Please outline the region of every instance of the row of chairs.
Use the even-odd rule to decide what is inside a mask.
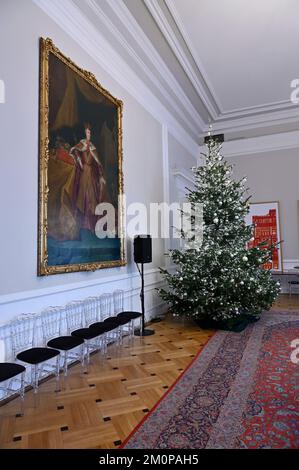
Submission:
[[[104,294],[79,301],[73,301],[62,307],[50,307],[38,314],[23,314],[0,328],[0,337],[4,338],[7,349],[11,348],[11,354],[5,354],[13,358],[13,362],[0,362],[0,388],[5,396],[9,393],[18,391],[21,399],[21,411],[18,415],[23,415],[24,409],[24,394],[27,383],[33,387],[35,393],[37,393],[39,381],[43,373],[54,372],[56,377],[56,386],[55,391],[59,391],[60,373],[61,367],[65,376],[67,376],[69,363],[78,359],[86,373],[88,369],[91,352],[98,350],[106,355],[108,343],[113,342],[121,346],[124,333],[132,337],[134,333],[135,320],[143,318],[141,313],[124,309],[124,290],[115,290],[112,295]],[[17,390],[12,387],[12,382],[19,381]],[[38,323],[41,328],[41,335],[38,335]],[[29,373],[29,381],[25,380]]]

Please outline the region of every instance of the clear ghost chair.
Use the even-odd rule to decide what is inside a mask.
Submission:
[[[73,336],[64,334],[63,321],[64,320],[63,315],[66,307],[49,307],[41,312],[40,316],[41,320],[43,337],[44,344],[51,348],[58,349],[63,357],[63,366],[64,376],[67,376],[68,370],[68,363],[69,359],[79,359],[83,366],[84,362],[84,340]]]
[[[126,331],[124,327],[127,327],[127,332],[131,338],[133,335],[133,322],[131,318],[130,318],[126,315],[124,315],[124,291],[119,289],[120,290],[115,290],[112,295],[113,300],[113,304],[114,314],[117,318],[122,320],[123,324],[123,331]]]
[[[38,316],[34,314],[22,314],[10,323],[11,331],[11,337],[14,357],[19,361],[23,362],[31,366],[31,382],[35,395],[38,390],[38,384],[44,368],[47,364],[55,372],[56,378],[56,387],[55,392],[59,391],[59,372],[60,370],[59,351],[51,348],[35,346],[35,335],[37,331],[37,322]],[[50,361],[56,357],[54,365]]]
[[[134,334],[134,321],[137,319],[141,320],[140,321],[140,331],[142,328],[142,313],[136,311],[124,310],[124,291],[120,289],[113,291],[114,314],[118,317],[122,319],[127,320],[127,323],[129,323],[129,334],[132,338]]]
[[[119,346],[122,342],[122,335],[123,327],[126,322],[126,320],[121,319],[111,314],[112,310],[111,305],[111,295],[107,293],[104,293],[99,296],[101,319],[109,328],[109,333],[111,333],[109,340],[116,341]]]
[[[100,317],[102,321],[104,321],[109,318],[110,318],[112,314],[111,305],[111,295],[108,293],[104,293],[99,296],[100,313]]]
[[[0,336],[1,344],[4,349],[3,354],[3,358],[5,362],[0,362],[0,387],[1,395],[0,399],[4,399],[10,395],[18,393],[21,401],[20,412],[16,414],[16,418],[24,415],[25,380],[25,375],[26,369],[23,365],[11,362],[13,356],[12,351],[11,338],[10,333],[10,327],[9,323],[0,327]]]
[[[84,301],[74,301],[66,304],[66,317],[68,333],[73,336],[84,340],[85,354],[84,352],[86,371],[87,373],[90,360],[90,353],[96,338],[100,335],[97,330],[90,328],[86,325],[84,306]]]
[[[107,349],[107,337],[106,333],[109,331],[108,325],[101,321],[100,321],[100,305],[99,298],[94,296],[95,297],[89,297],[84,300],[84,306],[85,324],[91,329],[97,333],[94,342],[91,343],[91,347],[92,347],[96,350],[98,349],[106,353]]]

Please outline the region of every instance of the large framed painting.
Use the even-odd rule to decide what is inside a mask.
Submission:
[[[249,244],[250,247],[256,246],[261,242],[267,242],[266,247],[272,244],[281,241],[280,218],[279,207],[279,203],[277,200],[272,202],[259,202],[250,204],[250,209],[245,222],[249,225],[254,225],[253,239]],[[282,259],[282,252],[281,243],[274,248],[272,255],[272,261],[270,261],[264,265],[264,269],[270,269],[277,272],[283,270]]]
[[[82,69],[61,53],[51,40],[40,38],[40,127],[39,172],[39,246],[38,275],[44,275],[77,271],[88,271],[104,268],[125,265],[125,260],[121,200],[123,193],[122,153],[122,102],[114,97],[100,85],[93,74]],[[106,230],[105,223],[107,212],[100,210],[104,203],[113,208],[114,230]],[[99,224],[103,226],[99,236]]]

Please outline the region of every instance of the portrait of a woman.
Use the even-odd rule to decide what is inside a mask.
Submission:
[[[117,227],[118,201],[121,175],[118,140],[119,118],[121,110],[121,102],[102,91],[97,84],[91,83],[58,58],[56,54],[49,54],[49,152],[47,181],[49,190],[47,200],[47,262],[50,272],[57,272],[55,266],[71,266],[71,270],[81,269],[81,264],[93,264],[110,263],[114,265],[123,263],[121,245],[122,241],[118,236],[101,238],[96,228],[101,216],[96,214],[96,207],[102,203],[110,203],[114,207]],[[85,268],[92,269],[93,265]]]
[[[95,146],[91,140],[91,124],[85,123],[85,139],[81,139],[80,142],[70,149],[70,154],[74,160],[75,168],[75,176],[73,188],[72,201],[73,208],[75,213],[75,217],[80,225],[81,229],[85,229],[94,232],[96,223],[98,218],[95,214],[95,210],[98,204],[104,201],[108,202],[106,186],[106,182],[102,165]]]

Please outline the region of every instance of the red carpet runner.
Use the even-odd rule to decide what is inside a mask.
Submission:
[[[298,373],[299,365],[291,362],[290,357],[292,350],[291,341],[299,337],[299,312],[266,312],[260,321],[250,326],[241,333],[220,331],[216,333],[180,379],[139,426],[132,433],[122,447],[129,449],[190,449],[213,448],[299,448],[299,427],[298,386]]]

